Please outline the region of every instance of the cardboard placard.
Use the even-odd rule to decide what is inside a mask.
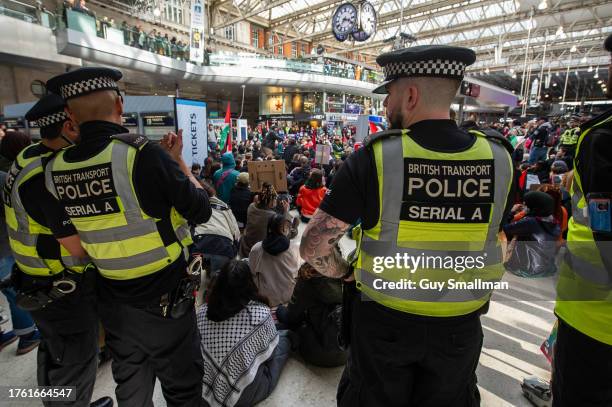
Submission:
[[[315,164],[317,164],[328,165],[330,161],[331,150],[331,146],[322,144],[317,144],[316,146],[315,157]]]
[[[250,181],[250,188],[252,192],[260,192],[265,181],[272,184],[277,192],[287,192],[287,183],[285,161],[283,160],[268,160],[264,161],[248,161],[248,169]]]

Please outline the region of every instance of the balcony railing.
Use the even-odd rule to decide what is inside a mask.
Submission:
[[[153,32],[145,33],[142,29],[136,30],[127,25],[115,26],[112,21],[105,18],[97,18],[94,13],[86,9],[66,9],[55,14],[41,7],[32,6],[16,0],[0,0],[0,13],[15,18],[31,23],[38,24],[54,29],[58,27],[64,27],[84,33],[89,36],[96,36],[113,42],[192,63],[189,59],[189,45],[167,35],[169,34],[158,32],[156,36]],[[203,66],[237,66],[270,69],[302,73],[310,73],[356,80],[371,83],[377,83],[381,81],[380,73],[360,66],[347,63],[337,63],[332,60],[327,60],[323,63],[281,58],[265,57],[258,54],[220,52],[218,53],[205,53]]]

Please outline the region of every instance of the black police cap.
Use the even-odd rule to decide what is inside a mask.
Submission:
[[[411,47],[382,54],[375,61],[382,67],[385,77],[385,82],[374,90],[373,93],[387,93],[386,86],[392,81],[404,77],[436,77],[456,79],[463,79],[466,67],[474,63],[476,59],[476,55],[474,51],[468,48],[442,45],[425,45]]]
[[[604,43],[604,47],[608,52],[612,52],[612,34],[609,34]]]
[[[40,99],[25,115],[26,120],[36,122],[39,128],[43,129],[58,123],[63,123],[68,117],[64,110],[65,106],[65,102],[59,95],[53,94],[47,94]]]
[[[109,90],[119,90],[117,83],[122,77],[122,73],[118,70],[109,68],[93,67],[85,67],[53,77],[47,83],[47,89],[52,92],[60,95],[65,100],[86,95],[96,91]]]

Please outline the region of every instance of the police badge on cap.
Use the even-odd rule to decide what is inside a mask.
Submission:
[[[385,53],[379,56],[376,61],[382,68],[385,76],[385,82],[372,91],[373,93],[386,94],[387,92],[386,86],[394,80],[404,77],[435,77],[457,79],[463,79],[465,68],[474,63],[476,59],[476,55],[474,51],[468,48],[440,45],[428,45],[426,46],[417,46]]]
[[[52,92],[58,94],[65,100],[77,97],[84,96],[93,92],[105,90],[114,90],[118,92],[119,88],[117,83],[122,77],[122,73],[115,69],[91,67],[86,67],[57,76],[51,79],[47,83],[47,89]]]
[[[40,129],[42,138],[45,138],[58,135],[49,134],[49,131],[53,129],[57,123],[62,123],[69,118],[68,117],[64,110],[65,106],[64,100],[59,96],[55,94],[48,94],[40,99],[26,114],[25,117],[30,122],[34,121]]]

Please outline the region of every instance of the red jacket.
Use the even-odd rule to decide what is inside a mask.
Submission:
[[[296,205],[301,208],[301,214],[307,217],[311,217],[319,206],[327,190],[327,187],[321,187],[317,189],[310,189],[304,185],[300,187],[296,201]]]

